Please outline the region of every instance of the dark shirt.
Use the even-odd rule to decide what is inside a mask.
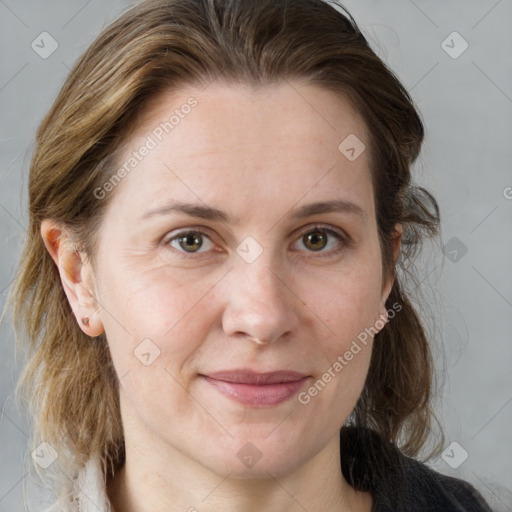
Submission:
[[[393,444],[386,441],[373,430],[350,427],[342,427],[340,434],[341,469],[348,483],[358,490],[369,492],[373,495],[372,512],[418,512],[423,511],[464,512],[492,512],[490,507],[479,492],[469,483],[460,479],[441,474],[419,461],[404,454]]]

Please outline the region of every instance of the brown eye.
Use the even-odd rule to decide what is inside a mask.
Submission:
[[[181,248],[188,252],[195,252],[203,246],[202,236],[195,233],[188,233],[177,238],[179,244]]]
[[[164,240],[164,244],[169,245],[179,253],[184,256],[188,254],[192,255],[207,252],[214,246],[208,235],[200,231],[183,231],[172,237],[168,237]]]
[[[319,256],[331,256],[335,255],[344,248],[344,246],[348,244],[348,237],[332,229],[322,226],[315,226],[303,231],[298,242],[302,244],[305,248],[306,252],[315,252],[319,253]]]
[[[304,245],[314,251],[322,250],[327,244],[327,238],[326,234],[319,231],[315,231],[307,234],[303,236]]]

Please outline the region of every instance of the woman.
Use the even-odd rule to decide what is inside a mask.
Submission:
[[[18,388],[33,411],[35,466],[56,472],[57,501],[50,511],[237,510],[299,511],[491,510],[470,483],[436,473],[414,457],[425,447],[436,419],[431,408],[432,359],[422,323],[401,286],[397,268],[406,269],[425,236],[436,236],[440,219],[436,201],[426,190],[411,186],[410,168],[419,153],[424,133],[422,122],[407,92],[370,48],[350,15],[319,0],[146,0],[125,14],[101,34],[73,69],[39,130],[30,173],[30,230],[13,294],[17,331],[26,330],[29,356]],[[443,436],[431,453],[439,453]]]

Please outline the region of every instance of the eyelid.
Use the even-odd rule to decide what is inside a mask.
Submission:
[[[351,243],[351,237],[344,231],[327,224],[319,223],[314,223],[299,229],[297,235],[299,238],[310,232],[314,232],[316,229],[324,231],[330,235],[336,237],[343,246],[336,249],[332,249],[328,251],[319,251],[316,253],[317,257],[327,257],[336,255],[345,247]],[[174,230],[164,236],[161,243],[165,246],[170,246],[171,241],[179,237],[189,234],[199,234],[207,236],[213,243],[210,229],[205,226],[190,226],[185,228],[179,229],[175,234]],[[187,258],[192,258],[197,257],[194,255],[206,254],[208,251],[189,253],[177,249],[173,247],[171,249],[176,252],[181,256]],[[314,255],[316,251],[306,251]],[[297,238],[294,243],[298,242]],[[169,234],[174,233],[172,236]]]
[[[330,225],[319,223],[314,223],[314,224],[307,226],[299,231],[299,237],[301,237],[308,233],[313,232],[316,230],[324,231],[330,235],[336,237],[342,246],[328,251],[320,251],[316,253],[316,257],[332,257],[336,255],[341,252],[344,248],[350,245],[351,240],[348,234],[342,230],[334,227]],[[315,254],[315,251],[307,251],[311,254]]]
[[[198,226],[191,226],[184,228],[172,231],[164,235],[161,240],[161,244],[165,246],[170,246],[170,242],[175,239],[184,236],[188,234],[200,234],[207,237],[214,243],[212,239],[212,232],[209,228],[205,226]],[[192,256],[195,254],[203,254],[201,253],[186,253],[185,251],[181,251],[171,248],[179,253],[186,256]]]
[[[306,234],[306,233],[314,231],[315,229],[324,230],[327,232],[335,234],[341,238],[348,238],[348,235],[344,231],[339,228],[337,228],[328,224],[318,223],[314,223],[299,230],[299,234],[302,235]]]
[[[174,230],[168,232],[162,237],[162,241],[164,241],[175,238],[178,236],[185,234],[205,231],[205,232],[210,230],[205,226],[196,226],[192,225],[184,228],[178,228]],[[176,231],[176,232],[172,237],[170,235]]]

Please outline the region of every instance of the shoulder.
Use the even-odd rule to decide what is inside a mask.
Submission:
[[[340,435],[340,448],[343,474],[349,483],[359,489],[371,492],[374,499],[373,512],[403,511],[412,512],[418,511],[473,512],[493,512],[482,496],[469,482],[439,473],[425,464],[404,454],[394,445],[384,440],[375,432],[369,429],[357,429],[353,427],[344,427]]]
[[[488,504],[474,486],[467,481],[437,472],[420,461],[401,455],[405,458],[404,465],[406,469],[404,475],[406,484],[403,496],[403,500],[415,506],[417,510],[434,510],[480,512],[492,512]]]
[[[50,507],[43,509],[43,512],[93,512],[111,512],[111,505],[108,499],[105,481],[105,476],[102,470],[102,463],[99,456],[93,456],[79,471],[77,477],[69,480],[69,485],[58,499]]]

